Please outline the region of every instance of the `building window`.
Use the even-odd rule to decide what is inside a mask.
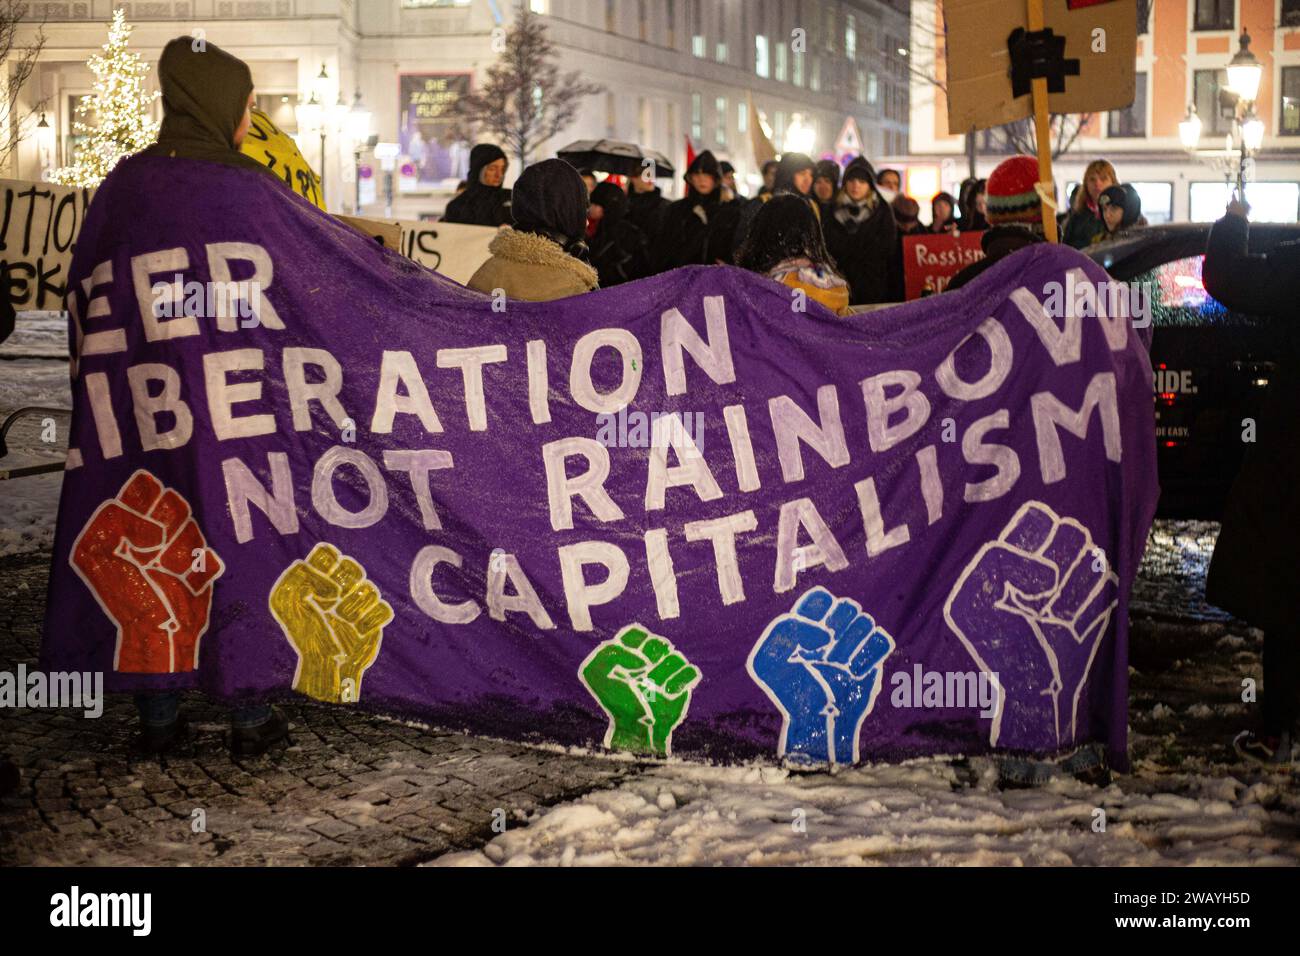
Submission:
[[[775,48],[775,79],[781,82],[785,82],[788,76],[787,63],[787,59],[788,49],[785,42],[778,42]]]
[[[1232,105],[1223,101],[1220,94],[1227,78],[1225,70],[1195,70],[1193,76],[1194,100],[1204,133],[1209,134],[1225,135],[1232,132],[1234,109]]]
[[[691,94],[691,136],[692,140],[697,142],[702,139],[702,98],[700,93],[695,92]]]
[[[1281,116],[1279,126],[1279,135],[1300,135],[1300,67],[1284,67],[1281,72]]]
[[[1279,26],[1288,27],[1300,26],[1300,0],[1281,0],[1279,15]]]
[[[825,9],[825,23],[824,27],[825,45],[828,51],[835,52],[837,27],[836,18],[836,8],[832,5],[828,5]]]
[[[770,74],[769,53],[768,38],[763,35],[755,35],[755,70],[757,77],[768,78]]]
[[[638,22],[639,38],[641,42],[647,42],[648,38],[648,23],[647,0],[638,0]]]
[[[811,62],[811,68],[809,78],[809,86],[812,91],[817,92],[821,92],[821,60],[820,56],[814,55]]]
[[[638,137],[637,142],[642,144],[650,142],[650,131],[651,119],[649,103],[645,97],[638,97],[637,111],[638,123]]]
[[[855,59],[856,55],[856,17],[852,14],[847,14],[845,22],[844,45],[845,57],[851,61]]]
[[[737,133],[744,136],[748,131],[748,108],[746,103],[740,102],[737,105]]]
[[[529,8],[532,13],[540,15],[545,15],[547,12],[547,0],[529,0]]]
[[[1198,31],[1215,30],[1233,30],[1235,21],[1234,14],[1235,0],[1195,0],[1194,29]]]
[[[878,79],[876,73],[871,72],[867,74],[866,99],[866,103],[871,104],[877,103],[879,97],[878,90]]]
[[[805,76],[805,54],[801,52],[797,52],[792,54],[792,80],[793,84],[800,87],[804,86]]]
[[[775,112],[773,122],[773,142],[784,142],[786,127],[786,115],[784,111],[779,110]]]
[[[715,102],[715,112],[716,126],[714,140],[719,147],[725,147],[727,143],[727,117],[728,105],[725,97],[716,97]]]
[[[701,58],[706,57],[706,40],[703,33],[701,12],[702,0],[696,0],[691,6],[691,22],[692,52],[694,56]]]
[[[1107,135],[1112,138],[1125,137],[1144,137],[1146,133],[1146,107],[1147,73],[1136,73],[1135,101],[1126,109],[1109,111],[1108,119]]]
[[[667,0],[666,8],[667,45],[671,48],[676,48],[675,16],[676,6],[676,0]]]
[[[728,56],[728,45],[724,40],[718,40],[715,46],[715,58],[717,62],[723,63],[727,62]]]

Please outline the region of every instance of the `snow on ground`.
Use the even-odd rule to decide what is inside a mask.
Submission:
[[[67,360],[67,324],[61,313],[27,312],[19,313],[14,334],[0,346],[0,421],[21,406],[34,405],[70,408],[71,400]],[[62,472],[0,481],[0,556],[49,549],[52,545]],[[6,436],[10,454],[0,461],[0,469],[60,460],[66,455],[68,416],[42,414],[21,418]],[[41,439],[45,417],[55,418],[55,441],[49,444]]]
[[[1213,865],[1298,865],[1300,846],[1294,827],[1300,796],[1285,774],[1254,774],[1250,784],[1234,775],[1143,772],[1099,790],[1067,778],[1033,790],[998,790],[992,762],[979,758],[964,766],[942,757],[860,768],[829,774],[794,774],[774,766],[722,767],[680,764],[659,765],[611,790],[597,791],[544,812],[520,829],[508,830],[477,851],[446,855],[431,865]],[[1104,833],[1093,828],[1102,818],[1104,812]]]

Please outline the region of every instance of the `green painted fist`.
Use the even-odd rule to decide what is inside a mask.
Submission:
[[[616,637],[598,645],[579,667],[579,677],[611,720],[602,743],[609,748],[665,756],[671,754],[671,733],[684,718],[689,704],[691,690],[701,679],[699,672],[664,638],[651,635],[638,624],[623,629]]]

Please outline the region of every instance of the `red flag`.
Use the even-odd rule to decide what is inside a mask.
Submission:
[[[685,135],[686,145],[686,164],[688,169],[692,165],[696,157],[696,155],[691,142],[690,135]]]

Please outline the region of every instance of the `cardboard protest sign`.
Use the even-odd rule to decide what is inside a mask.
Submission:
[[[727,760],[782,757],[806,765],[997,748],[1053,753],[1095,740],[1125,764],[1128,597],[1157,497],[1150,358],[1127,314],[1098,294],[1106,273],[1075,250],[1040,244],[1006,258],[957,293],[843,318],[813,303],[793,313],[787,288],[734,267],[692,267],[558,302],[500,302],[416,266],[249,171],[143,156],[124,162],[94,199],[73,261],[71,319],[80,336],[69,461],[60,507],[42,652],[44,669],[104,671],[110,691],[200,688],[220,698],[298,694],[505,736]],[[230,207],[267,210],[255,218],[219,214]]]
[[[18,310],[60,309],[66,292],[68,272],[80,227],[94,191],[86,188],[16,180],[0,180],[0,261],[8,270],[10,299]]]
[[[474,273],[491,255],[487,248],[499,230],[491,227],[440,222],[404,221],[402,225],[402,254],[462,284],[467,283]]]
[[[948,127],[953,134],[988,128],[1022,119],[1034,114],[1029,90],[1013,95],[1008,39],[1015,29],[1027,27],[1026,0],[942,0],[947,79]],[[1065,38],[1064,57],[1078,62],[1078,74],[1065,77],[1062,92],[1048,92],[1048,107],[1051,113],[1082,113],[1124,108],[1134,101],[1136,85],[1136,0],[1042,0],[1045,27]]]
[[[359,217],[337,216],[340,220],[382,241],[384,245],[421,264],[462,284],[466,284],[476,271],[490,256],[489,245],[498,232],[497,228],[462,224],[426,221],[383,220]]]
[[[906,300],[911,300],[945,291],[949,280],[966,266],[985,257],[981,243],[983,231],[956,233],[923,233],[903,238],[903,256]]]
[[[254,107],[251,111],[251,124],[241,147],[242,152],[267,166],[288,185],[291,190],[307,199],[319,208],[324,209],[324,198],[320,177],[305,160],[292,137],[278,128],[266,113]]]

